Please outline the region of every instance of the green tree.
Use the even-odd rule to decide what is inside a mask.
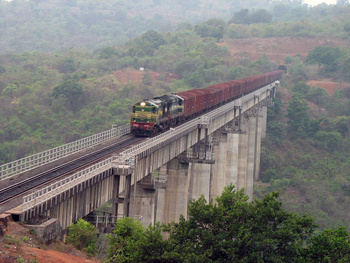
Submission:
[[[94,255],[96,252],[96,245],[97,237],[95,229],[95,227],[86,221],[82,219],[79,219],[76,224],[70,225],[68,228],[68,233],[67,240],[66,238],[67,243],[71,244],[80,250],[85,249],[88,253],[90,255]]]
[[[108,259],[112,262],[167,262],[165,261],[161,261],[165,247],[166,247],[161,235],[161,227],[157,223],[155,227],[149,226],[145,229],[140,222],[131,218],[125,218],[117,221],[113,234],[108,235],[109,243]]]
[[[195,32],[202,37],[211,37],[216,39],[219,40],[223,37],[224,31],[226,24],[222,19],[217,19],[213,18],[201,24],[195,26]]]
[[[304,96],[309,92],[310,88],[307,84],[307,83],[303,81],[300,81],[292,85],[292,90],[293,92],[297,92],[304,95]]]
[[[126,55],[131,56],[144,57],[149,56],[153,56],[154,52],[161,46],[166,44],[166,42],[162,35],[153,30],[150,30],[145,33],[139,38],[129,42],[129,47],[126,53]]]
[[[119,55],[119,54],[116,48],[112,47],[105,47],[107,48],[103,48],[100,52],[100,55],[99,55],[101,59],[108,59]]]
[[[61,73],[71,73],[77,70],[77,66],[75,61],[74,58],[70,57],[66,57],[58,66],[58,70],[59,69]]]
[[[13,84],[6,86],[1,93],[1,96],[9,97],[12,98],[16,96],[18,92],[18,90],[19,90],[17,86]]]
[[[308,92],[306,96],[306,99],[316,104],[316,105],[324,107],[327,101],[327,97],[328,97],[327,93],[325,90],[325,89],[318,87],[312,87]]]
[[[350,261],[350,238],[349,234],[344,227],[336,229],[326,229],[318,235],[311,238],[308,248],[304,250],[305,256],[305,262],[319,263],[320,262],[333,262],[344,263]]]
[[[294,93],[291,102],[289,103],[287,108],[288,112],[287,117],[289,117],[287,130],[289,134],[291,134],[293,138],[301,138],[306,136],[309,128],[310,120],[309,114],[308,111],[308,106],[302,95],[299,93]]]
[[[272,15],[269,13],[264,9],[260,9],[255,12],[251,13],[250,14],[248,9],[241,9],[240,11],[235,13],[230,21],[227,22],[230,24],[232,23],[237,24],[244,24],[263,23],[271,23],[272,21]]]
[[[271,23],[272,21],[272,15],[265,10],[265,9],[261,9],[255,12],[251,15],[251,23]]]
[[[64,80],[61,83],[54,87],[53,92],[52,90],[51,96],[56,99],[63,97],[67,100],[72,110],[76,110],[80,105],[78,100],[81,95],[82,97],[83,91],[83,89],[81,83],[80,85],[79,80],[76,76],[70,77],[72,76],[66,76]]]
[[[345,55],[343,51],[338,47],[320,46],[317,47],[310,51],[306,59],[306,62],[312,64],[317,64],[321,66],[324,66],[324,71],[325,73],[329,73],[337,71],[340,65],[340,61],[344,56]]]
[[[189,206],[189,220],[180,217],[180,222],[171,224],[169,241],[171,245],[171,250],[168,255],[173,261],[182,262],[293,262],[300,257],[300,247],[312,234],[315,226],[311,217],[306,215],[301,216],[284,211],[281,202],[277,201],[279,194],[275,193],[268,194],[261,200],[248,201],[249,197],[244,194],[244,190],[238,191],[232,185],[226,188],[221,196],[217,198],[217,205],[212,202],[206,203],[203,196],[196,201],[192,201]]]
[[[231,23],[238,24],[250,24],[251,22],[251,18],[248,9],[242,9],[238,12],[234,13],[234,14],[231,20],[228,21],[229,24],[233,24]]]
[[[0,64],[0,75],[4,74],[5,72],[6,74],[6,69],[2,66]]]
[[[181,215],[178,223],[174,222],[166,226],[162,226],[158,223],[153,228],[150,224],[146,229],[140,222],[131,218],[126,218],[117,221],[113,234],[109,235],[109,247],[108,258],[109,262],[347,262],[350,255],[350,243],[349,235],[345,229],[327,230],[318,235],[314,235],[315,225],[313,219],[308,215],[301,215],[288,212],[282,208],[282,203],[278,200],[279,194],[275,192],[266,195],[261,199],[250,201],[248,196],[244,194],[244,189],[237,191],[234,186],[230,184],[216,200],[208,203],[203,196],[196,200],[192,200],[188,207],[188,221]],[[287,183],[291,180],[274,180],[275,184]],[[163,239],[162,235],[163,231],[169,232],[169,239]]]
[[[341,133],[337,132],[332,132],[318,131],[315,136],[315,138],[318,142],[318,144],[330,151],[332,152],[339,147],[342,141]]]
[[[201,58],[195,57],[189,57],[187,56],[183,58],[178,62],[174,65],[174,67],[176,74],[177,74],[183,78],[195,72],[199,67],[204,65],[204,63]]]

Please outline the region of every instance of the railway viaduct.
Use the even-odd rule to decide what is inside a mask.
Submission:
[[[153,224],[158,221],[166,223],[178,220],[180,215],[187,217],[187,206],[190,200],[197,199],[203,194],[207,201],[220,195],[224,188],[232,183],[239,189],[243,188],[252,199],[253,193],[253,181],[259,177],[261,139],[266,135],[267,106],[272,105],[271,99],[279,82],[276,82],[222,106],[153,138],[148,138],[136,145],[102,161],[24,196],[23,203],[5,212],[5,214],[17,215],[21,221],[31,225],[44,240],[61,237],[69,225],[84,217],[106,202],[113,200],[113,222],[117,216],[128,216],[140,219],[144,225]],[[0,180],[11,176],[16,173],[31,169],[31,165],[38,162],[31,159],[0,166]],[[113,136],[120,136],[129,132],[127,128]],[[50,151],[50,156],[55,155],[60,158],[58,151]]]

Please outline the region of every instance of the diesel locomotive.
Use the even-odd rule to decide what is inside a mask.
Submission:
[[[224,83],[217,84],[201,89],[195,89],[143,100],[135,104],[132,109],[130,125],[131,125],[131,133],[137,136],[151,136],[167,129],[219,106],[231,101],[260,88],[279,80],[284,72],[283,69],[271,72],[248,77]]]

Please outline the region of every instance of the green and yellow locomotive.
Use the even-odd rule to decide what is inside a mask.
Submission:
[[[165,96],[158,97],[151,99],[147,99],[137,103],[133,107],[131,118],[131,133],[140,136],[150,136],[159,132],[165,130],[174,125],[181,122],[182,120],[184,104],[182,98],[176,95],[163,95]]]
[[[271,84],[280,79],[285,71],[281,70],[270,72],[248,77],[241,79],[213,85],[206,88],[183,91],[176,94],[162,96],[151,99],[147,99],[137,103],[133,107],[130,124],[131,126],[131,133],[140,136],[151,136],[165,130],[186,120],[194,118],[199,115],[252,92],[268,85],[272,88]]]

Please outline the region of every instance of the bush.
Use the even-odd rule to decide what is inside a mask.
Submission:
[[[96,245],[97,237],[95,230],[95,227],[91,224],[82,219],[79,219],[77,223],[70,226],[68,228],[69,233],[67,239],[66,238],[67,243],[71,244],[75,247],[80,250],[84,249],[88,254],[90,256],[94,255],[96,253],[97,249]]]

